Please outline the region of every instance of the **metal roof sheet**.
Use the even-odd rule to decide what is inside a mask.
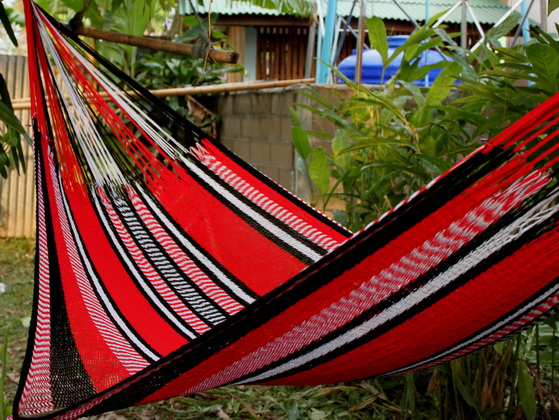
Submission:
[[[285,14],[276,9],[269,9],[254,5],[250,1],[236,0],[200,0],[192,2],[188,0],[179,0],[179,12],[186,15],[193,14],[191,4],[193,3],[197,13],[203,14],[211,10],[211,12],[221,15],[255,15],[278,16],[285,15]]]
[[[509,10],[509,6],[497,0],[468,0],[479,22],[483,24],[494,24]],[[382,19],[408,20],[406,16],[393,0],[370,0],[366,2],[366,11],[367,17],[376,16]],[[414,20],[419,21],[425,20],[426,14],[426,0],[401,0],[400,3]],[[430,0],[429,5],[429,16],[433,16],[437,14],[445,12],[451,8],[457,2],[454,0]],[[351,0],[338,0],[338,14],[345,16],[349,15],[353,1]],[[459,23],[462,19],[462,10],[459,6],[452,14],[445,19],[445,22],[454,23]],[[473,19],[468,10],[467,20],[473,23]],[[355,8],[353,15],[358,15],[358,8]]]
[[[198,13],[207,13],[208,9],[215,13],[222,15],[258,15],[275,16],[286,15],[277,10],[265,8],[253,5],[250,1],[236,0],[211,0],[211,9],[209,0],[201,0],[195,4]],[[483,24],[494,24],[509,10],[509,6],[497,0],[468,0],[479,22]],[[376,16],[384,19],[407,20],[407,18],[393,0],[366,0],[366,17]],[[400,0],[400,4],[406,9],[407,13],[417,21],[424,21],[426,13],[426,0]],[[430,16],[449,10],[456,2],[456,0],[429,0],[429,12]],[[338,15],[348,16],[354,0],[338,0]],[[449,23],[459,23],[462,19],[462,12],[459,6],[445,21]],[[180,7],[183,14],[192,14],[189,0],[179,0]],[[353,11],[353,16],[358,16],[359,11],[358,4]],[[473,22],[472,17],[468,11],[468,21]]]

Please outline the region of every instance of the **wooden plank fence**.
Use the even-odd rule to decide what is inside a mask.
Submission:
[[[309,27],[292,27],[268,26],[259,28],[258,37],[257,60],[257,80],[286,80],[303,78],[305,73],[305,63]]]
[[[10,173],[7,179],[0,178],[0,237],[8,237],[31,238],[35,236],[35,193],[33,176],[32,149],[23,141],[26,160],[26,172],[18,176],[15,172]],[[16,56],[0,55],[0,72],[4,77],[12,99],[29,98],[29,85],[27,73],[27,58],[23,56]],[[16,114],[25,127],[30,124],[30,110],[17,110]],[[4,133],[4,128],[0,126],[0,133]]]

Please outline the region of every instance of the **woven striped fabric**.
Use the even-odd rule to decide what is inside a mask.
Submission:
[[[411,371],[454,359],[512,335],[557,310],[559,299],[558,188],[554,170],[558,157],[559,95],[550,99],[361,232],[350,233],[281,188],[173,112],[31,3],[26,0],[37,190],[37,254],[35,298],[29,344],[14,409],[14,418],[74,418],[233,384],[322,384]]]

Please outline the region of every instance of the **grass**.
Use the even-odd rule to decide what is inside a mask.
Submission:
[[[8,239],[0,239],[0,291],[4,291],[0,295],[0,336],[7,335],[7,361],[5,369],[4,393],[10,406],[16,391],[19,378],[19,372],[25,352],[28,320],[31,313],[33,288],[34,256],[34,246],[33,241]],[[2,341],[0,337],[0,347],[2,347]]]

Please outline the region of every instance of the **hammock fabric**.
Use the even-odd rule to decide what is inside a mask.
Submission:
[[[559,303],[558,188],[553,171],[558,155],[559,96],[553,97],[417,193],[359,233],[351,233],[297,199],[184,120],[27,0],[26,8],[33,115],[37,193],[37,257],[35,298],[28,350],[14,407],[14,418],[74,418],[233,384],[303,385],[340,382],[425,368],[470,353],[511,335],[551,314]]]

